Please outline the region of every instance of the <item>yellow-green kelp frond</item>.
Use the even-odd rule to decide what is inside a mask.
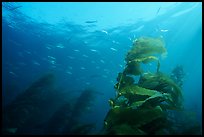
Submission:
[[[120,125],[125,123],[132,127],[133,129],[137,131],[138,130],[140,131],[140,127],[149,123],[154,120],[155,120],[164,116],[163,112],[160,106],[156,106],[156,107],[145,109],[133,109],[130,107],[122,108],[124,107],[118,107],[111,109],[105,119],[105,126],[109,133],[110,134],[120,134],[119,127],[118,128],[114,126]],[[140,134],[144,132],[144,131],[140,132],[134,132]],[[127,131],[123,131],[123,133],[128,132],[128,129],[125,130]],[[131,129],[131,128],[129,130],[133,131]],[[112,131],[113,129],[114,131],[114,132]]]
[[[128,62],[133,60],[136,59],[145,57],[149,56],[153,54],[165,54],[167,52],[165,46],[164,41],[160,38],[158,38],[142,37],[134,41],[132,49],[129,51],[127,55],[125,60]]]
[[[132,75],[139,75],[143,73],[143,72],[140,66],[140,63],[135,61],[134,61],[127,63],[127,65],[124,71],[125,74]]]
[[[119,96],[123,96],[127,98],[128,98],[130,104],[131,104],[136,101],[142,101],[148,98],[148,97],[152,96],[157,93],[157,91],[153,90],[146,89],[138,86],[136,85],[129,85],[131,86],[127,86],[118,91],[119,92],[118,94]]]
[[[145,108],[143,107],[147,108],[151,107],[160,106],[161,104],[161,102],[166,101],[166,103],[170,103],[169,106],[172,106],[173,102],[173,101],[170,94],[166,93],[162,93],[164,94],[157,92],[159,93],[154,94],[153,96],[149,97],[143,101],[137,101],[133,103],[132,103],[131,107],[135,109],[142,108],[142,107]]]
[[[145,74],[141,76],[139,82],[138,81],[138,86],[149,89],[158,91],[162,93],[167,93],[171,94],[172,98],[173,99],[176,106],[181,107],[182,105],[183,98],[182,96],[182,92],[179,86],[168,76],[162,73],[145,73]]]
[[[137,62],[141,62],[145,64],[149,63],[153,61],[158,61],[158,58],[154,56],[146,56],[148,57],[138,58],[134,59],[133,61]]]
[[[134,79],[132,77],[125,75],[127,74],[122,73],[118,73],[118,75],[117,79],[118,83],[116,84],[115,84],[114,88],[119,90],[120,88],[130,85],[134,84]]]
[[[130,97],[132,95],[144,95],[151,96],[157,93],[157,91],[153,90],[151,90],[137,86],[138,85],[130,85],[132,86],[127,86],[123,88],[119,91],[121,94],[122,95],[128,95],[129,93]]]
[[[162,102],[165,101],[170,105],[174,104],[174,100],[172,98],[171,94],[167,93],[162,93],[155,90],[152,90],[140,87],[136,85],[133,85],[122,88],[119,92],[119,95],[126,97],[129,101],[128,102],[130,106],[131,107],[136,109],[142,107],[153,107],[158,105]]]

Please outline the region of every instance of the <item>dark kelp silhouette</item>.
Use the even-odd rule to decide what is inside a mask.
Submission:
[[[45,129],[45,134],[55,134],[60,135],[73,134],[90,134],[91,130],[95,127],[95,123],[81,123],[80,121],[80,117],[84,114],[86,113],[86,108],[91,106],[93,101],[95,97],[95,91],[94,91],[90,89],[85,89],[85,90],[81,92],[80,96],[77,98],[75,103],[73,105],[73,102],[68,102],[63,105],[57,110],[46,124],[47,126]]]
[[[16,97],[16,99],[7,106],[5,108],[3,111],[3,123],[4,128],[20,128],[26,125],[27,124],[27,120],[35,113],[39,112],[39,108],[43,102],[43,90],[47,90],[49,84],[53,84],[52,83],[53,78],[52,75],[46,75],[45,77],[41,78],[37,81],[32,84],[26,91]]]
[[[183,81],[186,74],[184,73],[183,66],[182,65],[178,65],[172,70],[171,75],[171,79],[175,80],[173,81],[176,82],[181,88],[183,85]]]
[[[103,134],[120,135],[129,135],[168,134],[185,134],[185,132],[182,128],[183,124],[186,126],[183,122],[180,123],[172,120],[172,117],[176,117],[178,115],[174,112],[181,112],[185,113],[183,105],[183,100],[181,87],[176,83],[167,75],[161,72],[160,71],[160,63],[158,57],[155,55],[165,55],[167,52],[164,45],[164,41],[159,38],[155,38],[143,37],[134,41],[132,49],[128,53],[125,59],[126,63],[126,66],[123,72],[119,73],[117,78],[117,82],[114,87],[117,93],[116,97],[109,100],[111,108],[107,114],[104,123],[104,127]],[[156,72],[145,72],[142,68],[141,63],[146,64],[151,62],[156,60],[157,64]],[[134,77],[139,75],[139,81],[135,84]],[[190,126],[196,128],[194,129],[199,129],[197,124]],[[175,125],[181,126],[175,129]],[[180,129],[179,133],[177,130]],[[192,132],[191,132],[193,134],[197,134]]]
[[[96,123],[81,123],[80,118],[86,111],[87,107],[93,106],[93,101],[95,97],[95,94],[99,94],[96,91],[89,89],[84,90],[80,95],[75,104],[73,104],[72,99],[69,94],[56,89],[54,85],[55,81],[55,76],[51,73],[46,74],[37,80],[28,88],[21,94],[16,97],[13,102],[4,107],[3,112],[3,134],[88,134],[94,127]]]
[[[49,73],[44,75],[33,83],[25,91],[20,94],[9,104],[3,108],[3,133],[6,134],[35,134],[36,130],[42,127],[43,123],[44,123],[49,119],[59,106],[63,104],[64,103],[63,101],[67,96],[56,90],[54,84],[55,80],[55,76],[53,74]],[[40,133],[44,131],[39,131]]]

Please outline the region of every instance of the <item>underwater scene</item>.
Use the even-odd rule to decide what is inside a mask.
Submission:
[[[202,135],[202,2],[2,2],[2,135],[8,135]]]

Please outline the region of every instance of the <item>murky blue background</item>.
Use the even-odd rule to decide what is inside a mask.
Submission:
[[[46,73],[50,72],[54,73],[57,79],[56,86],[70,93],[77,96],[82,90],[90,87],[100,93],[95,96],[94,105],[90,106],[91,111],[84,120],[97,122],[97,127],[98,131],[102,127],[104,118],[109,109],[108,99],[115,96],[114,86],[118,73],[124,69],[125,64],[124,59],[128,51],[132,45],[132,41],[137,38],[142,36],[155,37],[163,37],[168,54],[166,58],[161,58],[161,71],[170,74],[173,68],[178,64],[182,65],[186,74],[183,85],[183,91],[185,108],[188,110],[196,111],[197,118],[201,123],[202,105],[202,81],[201,77],[202,73],[202,3],[198,2],[192,2],[180,3],[176,2],[154,3],[148,2],[108,3],[102,2],[92,3],[86,2],[46,3],[42,2],[28,3],[24,2],[2,3],[2,71],[3,105],[7,104],[13,100],[16,96],[30,86],[30,84]],[[155,64],[146,66],[149,71],[155,70]]]

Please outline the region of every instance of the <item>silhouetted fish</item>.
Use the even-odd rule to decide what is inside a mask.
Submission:
[[[97,23],[97,20],[92,20],[94,21],[87,21],[84,23]]]
[[[160,6],[158,10],[157,9],[156,16],[158,14],[161,8]]]

